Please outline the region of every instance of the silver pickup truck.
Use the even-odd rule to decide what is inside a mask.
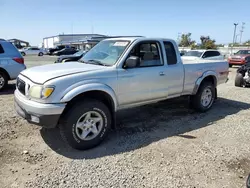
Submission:
[[[128,37],[126,38],[118,38],[106,39],[100,42],[83,56],[79,62],[68,62],[64,64],[54,64],[34,67],[21,72],[17,80],[15,95],[15,108],[18,114],[27,120],[28,122],[42,126],[46,128],[52,128],[59,126],[62,136],[71,147],[82,150],[91,148],[97,146],[107,135],[110,129],[115,126],[116,112],[121,109],[133,107],[182,96],[190,96],[191,106],[200,112],[204,112],[210,109],[217,96],[217,85],[227,82],[229,65],[226,61],[198,60],[182,60],[176,44],[172,39],[137,37]]]

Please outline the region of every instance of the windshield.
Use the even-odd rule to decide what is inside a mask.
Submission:
[[[234,54],[250,54],[250,50],[240,50],[236,53]]]
[[[78,56],[83,55],[81,54],[86,53],[82,50],[81,50],[77,52],[72,55]]]
[[[90,62],[97,61],[105,65],[110,66],[114,65],[118,59],[125,50],[128,45],[130,42],[129,41],[119,40],[105,40],[107,41],[102,41],[100,42],[87,52],[80,60],[82,62]]]
[[[197,51],[190,51],[186,52],[183,56],[193,56],[200,57],[201,56],[203,52]]]

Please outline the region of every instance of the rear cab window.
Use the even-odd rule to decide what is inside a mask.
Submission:
[[[167,41],[162,42],[164,43],[164,47],[166,55],[167,63],[169,65],[173,65],[177,64],[177,58],[176,51],[173,44],[171,43],[173,42]]]

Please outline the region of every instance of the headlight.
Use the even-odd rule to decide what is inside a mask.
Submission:
[[[29,95],[34,98],[43,99],[47,98],[53,93],[54,89],[54,87],[50,86],[32,86],[29,91]]]

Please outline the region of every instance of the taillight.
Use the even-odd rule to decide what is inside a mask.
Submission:
[[[23,64],[24,64],[24,58],[19,58],[17,57],[12,59],[18,63]]]

